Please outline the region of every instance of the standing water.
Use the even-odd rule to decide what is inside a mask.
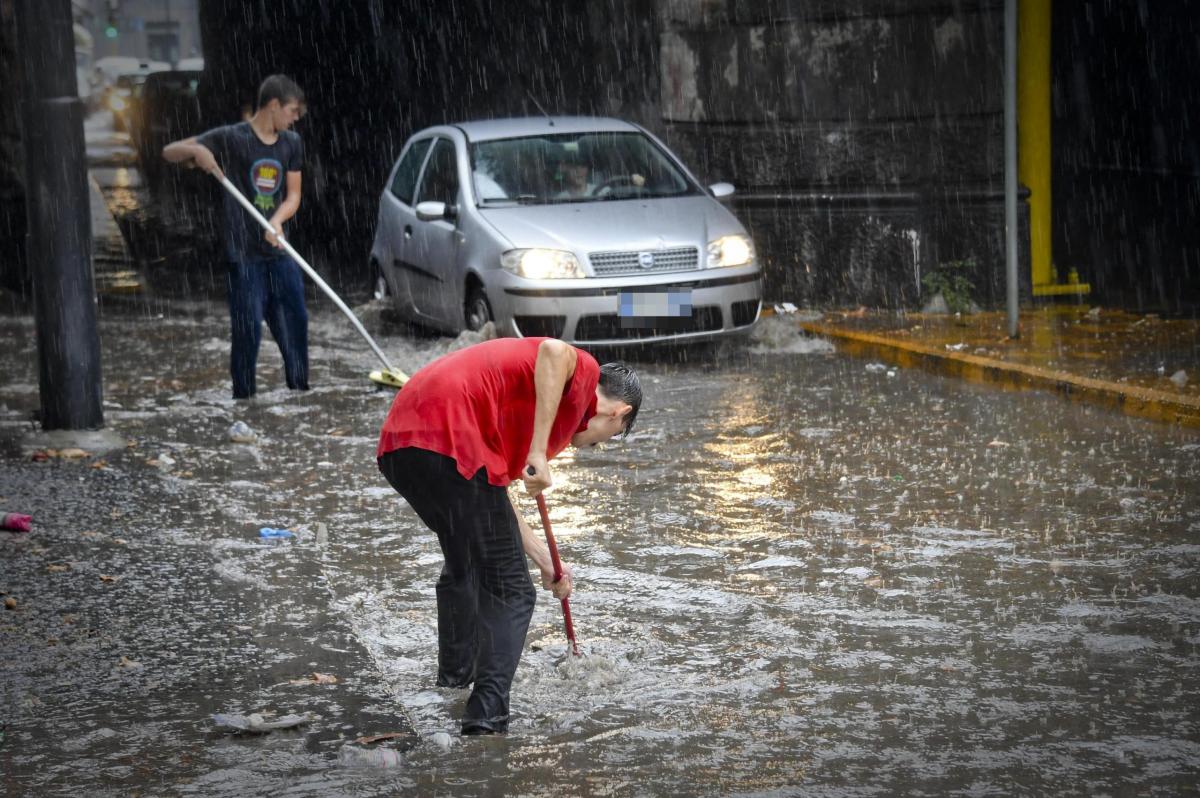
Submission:
[[[205,776],[172,790],[186,794],[357,794],[663,795],[1126,794],[1193,790],[1200,761],[1200,468],[1193,434],[1030,393],[1010,393],[845,358],[773,321],[762,342],[731,342],[675,362],[669,351],[637,358],[646,397],[637,429],[627,440],[557,458],[548,505],[562,556],[576,571],[573,616],[583,658],[570,657],[557,601],[542,591],[513,689],[511,733],[502,739],[455,736],[466,692],[434,688],[436,641],[434,585],[442,560],[435,538],[374,469],[374,444],[392,395],[369,387],[370,353],[331,312],[313,315],[313,392],[282,391],[278,354],[264,341],[259,400],[247,406],[227,400],[222,317],[211,314],[166,321],[105,317],[108,418],[127,435],[168,451],[193,488],[221,491],[223,505],[196,513],[182,500],[160,506],[163,545],[204,545],[221,559],[221,575],[286,607],[300,560],[315,564],[333,612],[365,648],[388,693],[377,705],[410,721],[423,743],[401,750],[347,746],[332,755],[306,749],[302,738],[250,740],[198,754]],[[409,372],[447,350],[449,341],[389,335],[380,344]],[[237,541],[246,521],[300,530],[297,546],[266,549]],[[170,346],[176,385],[147,381],[137,369]],[[254,429],[252,443],[231,444],[226,433],[236,420]],[[514,493],[529,522],[539,524],[533,501]],[[269,746],[283,758],[255,759],[255,746]]]

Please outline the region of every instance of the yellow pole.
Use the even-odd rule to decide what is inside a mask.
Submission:
[[[1031,276],[1034,295],[1087,294],[1090,286],[1078,282],[1073,269],[1070,281],[1059,285],[1052,255],[1052,203],[1051,38],[1052,0],[1019,0],[1018,15],[1018,135],[1020,182],[1029,189],[1029,217]]]
[[[1020,0],[1018,16],[1018,108],[1019,174],[1021,182],[1029,189],[1030,231],[1032,282],[1035,287],[1056,282],[1051,257],[1051,108],[1050,55],[1051,0]]]

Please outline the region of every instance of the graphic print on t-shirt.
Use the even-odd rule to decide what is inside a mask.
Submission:
[[[260,159],[252,164],[250,172],[251,183],[256,193],[254,204],[264,213],[274,210],[276,206],[275,197],[282,187],[283,168],[281,163],[274,159]]]

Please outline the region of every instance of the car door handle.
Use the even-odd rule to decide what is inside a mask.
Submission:
[[[405,225],[403,232],[405,239],[411,239],[413,230],[411,225]]]

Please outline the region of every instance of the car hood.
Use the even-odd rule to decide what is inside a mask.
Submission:
[[[521,206],[497,208],[480,208],[480,213],[515,248],[541,247],[570,250],[582,255],[598,251],[629,250],[694,245],[703,250],[708,241],[726,235],[745,232],[743,227],[729,211],[709,196],[697,196],[641,200],[617,200],[537,206]]]

